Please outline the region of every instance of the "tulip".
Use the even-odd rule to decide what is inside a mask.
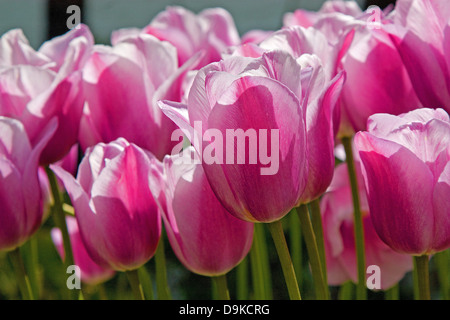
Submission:
[[[260,164],[251,164],[250,157],[259,155],[251,154],[251,146],[246,146],[245,154],[240,154],[238,163],[230,163],[229,153],[218,150],[216,158],[203,160],[203,167],[214,191],[227,210],[236,217],[251,222],[272,222],[281,218],[300,202],[306,186],[308,173],[307,166],[309,155],[306,144],[307,132],[306,121],[314,122],[318,114],[322,111],[329,115],[330,105],[341,82],[341,77],[331,84],[323,85],[321,71],[316,58],[305,58],[304,63],[307,67],[303,68],[291,55],[281,51],[266,52],[261,58],[253,59],[235,56],[218,63],[211,64],[200,71],[194,80],[190,93],[187,106],[176,104],[166,101],[161,103],[164,112],[178,124],[191,139],[198,153],[208,156],[212,148],[219,149],[226,145],[227,149],[235,142],[227,140],[222,144],[215,140],[209,146],[206,142],[213,140],[216,135],[226,138],[234,130],[260,130],[260,134],[270,132],[279,134],[279,140],[272,134],[269,146],[272,150],[270,167]],[[203,144],[195,138],[203,135]],[[261,139],[260,143],[269,142],[267,136],[265,140]],[[307,110],[307,103],[311,104],[311,110]],[[323,157],[323,163],[329,161]],[[258,151],[262,153],[260,144]]]
[[[391,38],[396,46],[410,78],[416,94],[424,107],[431,108],[442,108],[450,113],[450,7],[449,2],[444,0],[430,1],[400,0],[396,2],[394,18],[395,26],[389,30]]]
[[[242,261],[249,251],[253,241],[253,224],[236,218],[229,214],[216,197],[209,184],[201,164],[189,163],[176,155],[164,158],[164,171],[166,183],[165,192],[165,198],[166,208],[163,212],[163,217],[169,241],[173,250],[178,258],[187,269],[197,274],[208,276],[219,276],[227,273]],[[190,159],[190,153],[195,152],[191,147],[183,151],[184,157]]]
[[[121,138],[107,144],[101,143],[87,150],[78,170],[77,179],[60,167],[52,165],[51,168],[63,182],[73,204],[81,237],[86,249],[92,260],[102,267],[120,271],[134,270],[146,263],[154,254],[161,234],[161,224],[159,210],[148,184],[156,178],[152,172],[157,165],[157,161],[152,154]]]
[[[77,141],[79,125],[83,106],[83,97],[81,85],[81,69],[93,43],[93,38],[87,26],[81,25],[79,30],[75,29],[59,37],[50,40],[42,45],[38,52],[34,51],[29,45],[21,30],[14,29],[5,34],[0,41],[0,63],[0,115],[15,118],[22,122],[33,146],[37,144],[44,129],[52,117],[57,117],[59,125],[57,131],[42,153],[40,162],[43,166],[61,159]]]
[[[75,217],[67,216],[66,221],[71,241],[75,264],[80,268],[80,280],[89,285],[96,285],[105,282],[113,277],[115,273],[114,270],[102,268],[92,260],[86,250],[81,238],[77,222]],[[64,260],[64,253],[63,240],[61,230],[57,228],[53,228],[51,231],[51,238],[61,258]]]
[[[337,166],[330,187],[321,199],[321,205],[324,229],[328,284],[333,286],[342,284],[348,281],[358,282],[354,231],[354,220],[351,187],[349,181],[347,165],[343,163]],[[387,290],[396,284],[404,277],[405,273],[412,269],[412,260],[409,255],[398,253],[386,245],[378,236],[372,224],[371,215],[367,201],[361,170],[360,162],[356,160],[355,165],[357,175],[363,220],[365,242],[364,242],[367,266],[375,265],[381,270],[380,283],[374,283],[381,286],[375,289]]]
[[[152,35],[161,40],[167,41],[176,47],[180,66],[201,50],[204,54],[198,66],[200,68],[212,62],[220,61],[221,57],[221,53],[228,47],[240,44],[240,38],[232,17],[229,12],[222,8],[212,8],[206,9],[196,14],[182,7],[175,6],[171,6],[157,15],[141,32]]]
[[[399,252],[417,255],[428,255],[450,248],[450,209],[448,199],[450,188],[449,164],[450,148],[450,123],[448,114],[442,109],[420,109],[398,116],[383,114],[374,115],[368,119],[367,131],[358,133],[355,137],[355,143],[360,155],[373,225],[380,238],[393,249]]]
[[[27,241],[38,229],[41,225],[43,214],[43,202],[41,190],[41,185],[38,176],[39,158],[42,151],[56,130],[57,123],[56,119],[52,119],[43,131],[41,140],[33,148],[29,140],[24,127],[20,121],[10,118],[0,117],[0,170],[1,174],[0,179],[0,215],[2,223],[0,229],[0,251],[10,251],[19,247]]]
[[[112,47],[97,45],[94,50],[83,71],[84,88],[86,103],[82,119],[79,140],[83,150],[100,142],[107,143],[121,137],[151,152],[160,160],[174,148],[174,143],[170,139],[170,135],[176,127],[161,111],[157,106],[156,101],[160,99],[171,99],[175,101],[180,101],[182,95],[181,84],[185,74],[195,63],[195,57],[180,68],[177,67],[177,59],[175,47],[150,35],[142,34],[123,38]]]
[[[298,25],[298,26],[309,27],[313,26],[319,20],[325,16],[336,16],[341,14],[344,15],[355,17],[362,15],[362,11],[358,4],[354,1],[346,1],[335,0],[331,1],[325,1],[320,9],[316,12],[306,10],[302,9],[298,9],[291,13],[291,12],[284,14],[283,19],[283,26],[288,27]]]

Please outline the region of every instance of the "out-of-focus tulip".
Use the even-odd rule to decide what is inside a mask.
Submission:
[[[198,66],[200,68],[212,62],[218,62],[221,58],[221,53],[228,47],[240,44],[240,38],[232,17],[229,12],[222,8],[212,8],[206,9],[197,14],[182,7],[175,6],[171,6],[157,15],[141,32],[152,35],[161,40],[167,41],[176,47],[180,66],[192,57],[199,52],[203,52],[203,56]]]
[[[354,220],[352,196],[346,163],[337,166],[331,185],[321,200],[322,217],[324,232],[328,284],[333,285],[339,285],[349,281],[357,282],[356,256],[354,234]],[[406,273],[412,269],[412,260],[411,256],[395,252],[384,243],[378,236],[372,224],[359,161],[355,161],[356,172],[359,183],[359,192],[363,217],[366,265],[375,265],[380,268],[381,276],[380,289],[386,290],[400,281]]]
[[[52,165],[51,168],[63,182],[73,204],[81,236],[87,251],[93,260],[102,267],[106,267],[119,271],[133,270],[141,266],[154,255],[161,234],[161,219],[158,207],[150,190],[149,183],[158,178],[153,173],[158,163],[155,157],[148,152],[120,138],[108,144],[101,143],[87,150],[78,170],[77,179],[60,167]]]
[[[80,268],[80,280],[89,285],[95,285],[106,281],[112,278],[115,274],[114,270],[104,268],[95,263],[90,257],[82,241],[77,222],[76,217],[66,216],[66,222],[73,252],[75,265]],[[51,238],[60,256],[63,261],[65,256],[63,244],[63,239],[61,230],[57,228],[53,228],[51,231]]]
[[[83,99],[81,70],[93,45],[93,38],[87,26],[81,25],[79,29],[74,29],[61,36],[45,42],[37,52],[30,47],[21,30],[14,29],[6,33],[0,41],[0,115],[19,119],[24,125],[32,145],[36,145],[40,139],[41,133],[51,118],[57,117],[59,126],[56,133],[42,153],[40,161],[43,166],[61,159],[77,141],[80,121],[83,105]]]
[[[443,0],[400,0],[396,2],[393,20],[396,26],[390,29],[391,37],[396,45],[402,60],[407,70],[415,91],[423,106],[429,108],[442,108],[450,113],[450,2]]]
[[[320,66],[316,65],[317,57],[307,55],[298,61],[284,51],[265,52],[260,58],[232,56],[218,63],[214,63],[200,70],[193,82],[186,106],[166,101],[160,103],[164,112],[175,121],[190,139],[203,161],[203,167],[213,190],[226,209],[238,218],[249,221],[270,222],[280,219],[299,203],[307,185],[309,152],[307,144],[307,123],[314,122],[321,111],[325,112],[320,116],[326,118],[330,111],[328,107],[322,109],[322,102],[334,96],[334,92],[339,86],[341,78],[336,79],[332,84],[323,84]],[[326,156],[315,160],[327,162]]]
[[[327,16],[336,16],[341,15],[356,17],[360,16],[363,12],[359,6],[355,1],[347,1],[334,0],[330,1],[325,1],[322,6],[318,11],[310,11],[302,9],[298,9],[293,12],[289,12],[283,15],[283,25],[288,27],[293,26],[297,26],[310,27],[316,24],[318,20]]]
[[[208,276],[215,276],[227,273],[237,265],[248,253],[252,244],[253,236],[253,224],[236,218],[228,213],[216,197],[212,190],[200,164],[189,163],[189,161],[177,163],[180,159],[177,155],[164,158],[164,169],[166,184],[166,209],[163,215],[169,241],[176,255],[186,268],[195,273]],[[183,150],[184,157],[191,159],[190,153],[194,152],[193,147]]]
[[[56,129],[57,124],[56,119],[49,121],[48,125],[42,132],[41,140],[32,148],[24,127],[20,121],[10,118],[0,117],[0,232],[0,251],[7,251],[12,250],[20,246],[28,240],[30,236],[34,234],[41,224],[43,213],[43,202],[41,190],[41,185],[38,177],[39,157],[46,144],[50,140]]]
[[[450,248],[450,207],[448,199],[450,192],[450,122],[448,114],[442,109],[420,109],[398,116],[386,114],[377,114],[369,118],[367,132],[359,132],[355,137],[355,143],[360,155],[371,215],[374,228],[382,240],[396,251],[415,255],[430,254]]]
[[[181,85],[184,75],[197,61],[195,57],[178,69],[176,48],[167,42],[161,41],[150,35],[140,34],[140,35],[125,37],[116,43],[113,47],[97,45],[94,50],[83,71],[84,89],[86,104],[82,118],[79,141],[83,150],[100,142],[107,143],[121,137],[153,153],[161,161],[165,154],[169,154],[175,143],[169,139],[176,126],[161,112],[156,103],[159,99],[168,99],[179,102],[182,94]]]

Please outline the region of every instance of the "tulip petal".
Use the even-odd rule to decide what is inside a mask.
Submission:
[[[369,133],[359,132],[355,137],[355,143],[361,158],[373,225],[382,240],[395,250],[404,253],[425,253],[430,248],[432,236],[433,222],[432,196],[433,190],[433,176],[429,168],[409,150],[394,142],[375,137]],[[409,174],[414,171],[414,175]]]
[[[249,143],[245,148],[245,154],[237,154],[238,159],[233,159],[232,163],[226,163],[225,158],[217,163],[203,165],[214,191],[225,207],[236,216],[249,221],[273,221],[280,218],[294,206],[306,184],[302,179],[306,164],[305,157],[297,155],[304,154],[305,146],[305,125],[298,100],[288,88],[272,79],[254,76],[238,78],[220,98],[210,114],[208,128],[218,129],[224,139],[227,135],[227,129],[232,133],[242,129],[244,133],[249,129],[261,134],[260,129],[266,129],[267,137],[273,128],[279,133],[279,140],[272,146],[267,138],[267,149],[275,148],[274,152],[279,152],[279,158],[269,164],[277,167],[273,175],[261,175],[262,163],[250,164],[249,156],[259,156],[251,153]],[[233,138],[225,143],[227,152],[237,149]],[[292,190],[291,194],[286,194],[283,190]],[[261,144],[257,147],[260,152]],[[236,162],[244,160],[242,164]]]

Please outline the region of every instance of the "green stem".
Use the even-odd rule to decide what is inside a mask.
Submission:
[[[311,212],[311,216],[313,228],[316,239],[317,246],[319,253],[320,260],[322,268],[324,281],[327,283],[327,270],[325,253],[325,249],[323,228],[320,205],[319,199],[314,199],[310,204]]]
[[[16,277],[23,300],[34,300],[33,294],[29,280],[29,279],[26,273],[22,257],[19,248],[17,248],[12,251],[9,254],[13,264],[14,269],[16,273]]]
[[[287,218],[289,223],[289,235],[291,252],[292,256],[292,260],[294,268],[298,282],[300,291],[302,292],[302,288],[303,280],[302,282],[303,260],[302,235],[300,224],[299,220],[293,209],[289,214]]]
[[[276,249],[282,268],[290,299],[293,300],[301,300],[301,295],[299,289],[298,284],[292,262],[289,251],[284,234],[282,225],[280,220],[268,223],[268,227],[272,236]]]
[[[357,265],[357,277],[358,281],[356,289],[356,296],[357,300],[363,300],[367,299],[366,281],[366,270],[364,240],[364,233],[361,209],[360,208],[359,191],[354,160],[352,146],[352,140],[349,136],[342,139],[346,155],[346,160],[349,176],[351,187],[354,212],[354,229]]]
[[[399,285],[397,284],[385,291],[385,300],[399,300]]]
[[[450,250],[444,250],[446,251],[439,252],[434,255],[434,258],[436,263],[441,291],[442,300],[450,300],[450,290],[449,286],[450,282],[449,277],[450,265],[449,267],[450,254]]]
[[[46,167],[46,171],[48,178],[53,198],[54,203],[53,204],[53,217],[56,227],[60,229],[62,234],[64,251],[64,258],[65,266],[67,267],[74,264],[73,252],[71,247],[70,238],[66,222],[65,215],[63,208],[63,204],[57,182],[56,177],[53,172],[49,167]]]
[[[145,300],[145,299],[142,286],[140,282],[137,269],[134,270],[126,271],[126,274],[128,278],[135,299],[138,300]]]
[[[265,270],[266,266],[266,257],[264,252],[265,246],[264,235],[261,223],[255,224],[253,243],[250,251],[250,255],[252,276],[252,280],[254,288],[254,299],[261,300],[270,299],[268,289],[266,278],[268,276]]]
[[[419,300],[430,300],[430,293],[429,270],[429,259],[428,255],[423,255],[419,256],[414,256],[416,271],[418,287],[418,292],[417,296]]]
[[[318,249],[314,232],[309,214],[306,205],[300,205],[297,210],[299,219],[307,250],[313,278],[315,289],[316,294],[316,298],[321,300],[325,300],[329,299],[328,287],[323,276],[323,273]]]
[[[213,276],[211,277],[216,288],[218,296],[217,295],[218,300],[230,300],[230,297],[227,284],[226,274],[225,274],[217,276]]]
[[[37,235],[32,236],[28,242],[24,244],[21,248],[22,252],[24,252],[24,259],[25,267],[28,271],[28,274],[31,287],[33,293],[33,297],[39,299],[40,295],[40,286],[41,288],[40,281],[40,270],[38,248],[38,242]]]
[[[248,298],[248,259],[246,256],[239,264],[236,268],[236,296],[237,300],[247,300]]]
[[[168,284],[167,277],[166,264],[164,244],[164,237],[161,237],[155,254],[156,274],[156,286],[159,300],[171,300],[171,296]]]
[[[138,269],[138,276],[144,293],[144,297],[145,297],[150,300],[153,300],[153,289],[151,276],[149,270],[147,270],[146,265],[144,265]]]
[[[354,285],[351,281],[349,281],[342,284],[339,289],[338,296],[338,300],[352,300]]]

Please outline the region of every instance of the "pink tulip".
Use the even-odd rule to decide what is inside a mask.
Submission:
[[[164,169],[166,184],[165,196],[166,208],[163,215],[169,241],[176,255],[186,268],[195,273],[208,276],[215,276],[227,273],[243,260],[249,251],[252,244],[253,234],[253,224],[236,218],[229,214],[216,197],[212,190],[200,164],[187,163],[176,163],[181,160],[176,155],[164,158]],[[183,153],[193,153],[193,147],[183,150]],[[183,157],[190,159],[190,154]]]
[[[78,170],[77,179],[60,167],[52,165],[51,168],[63,182],[73,204],[81,236],[87,251],[93,260],[101,266],[120,271],[136,269],[145,263],[154,255],[161,234],[161,223],[159,210],[148,185],[157,179],[152,173],[157,165],[157,161],[152,154],[121,138],[108,144],[101,143],[87,150]]]
[[[104,268],[95,263],[90,257],[82,241],[76,218],[68,216],[66,218],[66,222],[70,238],[72,250],[73,252],[75,265],[80,268],[80,280],[87,284],[96,285],[104,282],[112,278],[115,274],[114,270]],[[53,228],[51,231],[51,238],[60,256],[64,260],[65,255],[61,230],[57,228]]]
[[[191,140],[199,155],[211,156],[215,152],[214,159],[204,159],[203,167],[213,190],[226,209],[235,216],[247,221],[271,222],[281,218],[302,201],[302,196],[307,186],[309,156],[314,154],[314,159],[327,166],[330,161],[328,157],[307,149],[307,124],[317,121],[318,114],[328,120],[330,115],[330,104],[334,98],[342,79],[338,78],[331,84],[323,82],[324,78],[316,57],[309,56],[299,63],[288,53],[281,51],[266,52],[259,58],[232,56],[218,63],[213,63],[200,70],[194,80],[189,96],[187,107],[182,105],[166,101],[161,103],[164,112],[173,119]],[[233,136],[230,141],[226,136],[237,132],[250,134],[254,132],[253,147],[248,143],[240,149],[234,145]],[[234,159],[234,150],[238,151],[237,160]],[[270,153],[272,160],[263,158]],[[329,129],[324,136],[329,137]],[[264,137],[256,141],[258,135]],[[199,141],[198,136],[203,137],[203,141]]]
[[[352,195],[346,164],[340,164],[336,168],[334,177],[330,187],[321,200],[322,217],[325,240],[325,249],[327,269],[327,278],[330,285],[340,285],[348,281],[357,282],[356,256],[354,234],[354,221]],[[356,171],[359,184],[359,191],[363,221],[365,245],[366,266],[374,265],[380,267],[380,289],[386,290],[400,281],[408,271],[412,270],[412,260],[410,256],[396,252],[387,246],[378,236],[373,226],[365,191],[360,162],[355,160]]]
[[[443,109],[419,109],[399,116],[384,114],[373,115],[368,121],[367,132],[359,132],[355,137],[355,143],[360,155],[373,225],[380,238],[393,249],[399,252],[417,255],[430,254],[450,248],[450,208],[448,198],[450,191],[450,122],[448,114]]]
[[[41,225],[43,213],[43,202],[41,190],[41,185],[38,177],[39,157],[46,144],[50,140],[56,129],[57,123],[56,118],[49,121],[48,125],[42,132],[42,138],[33,148],[30,142],[24,128],[23,124],[13,118],[0,117],[0,229],[0,251],[9,251],[21,246],[24,243],[34,234]]]
[[[158,14],[141,32],[152,35],[161,40],[167,41],[176,47],[178,56],[179,66],[183,64],[198,52],[203,52],[204,54],[202,59],[198,66],[200,68],[212,62],[220,61],[223,50],[230,46],[238,45],[240,42],[240,38],[232,17],[229,12],[222,8],[212,8],[206,9],[196,14],[182,7],[172,6]]]
[[[351,136],[356,132],[365,129],[367,118],[374,113],[382,113],[401,114],[421,107],[422,105],[417,97],[404,63],[398,50],[390,35],[390,31],[394,23],[388,9],[382,12],[378,7],[371,7],[364,13],[355,2],[341,1],[327,1],[319,12],[311,13],[300,11],[302,19],[293,19],[297,14],[287,16],[285,25],[300,24],[320,31],[328,41],[335,45],[343,42],[346,50],[339,54],[334,61],[333,67],[346,72],[346,83],[343,88],[340,103],[340,115],[339,136]],[[310,23],[302,23],[306,18],[305,13],[308,13]],[[313,42],[309,41],[302,46],[310,47]],[[352,34],[352,41],[348,38]],[[296,48],[303,48],[298,44]]]
[[[43,152],[40,161],[43,166],[61,159],[77,141],[79,126],[83,105],[83,96],[81,82],[81,69],[93,43],[93,38],[88,28],[82,24],[79,30],[75,29],[61,36],[48,41],[36,52],[29,45],[21,30],[14,29],[5,34],[0,41],[0,115],[19,119],[24,125],[33,146],[40,140],[41,133],[51,118],[57,117],[59,125],[57,131]]]
[[[317,21],[325,16],[340,15],[340,14],[355,17],[362,15],[362,11],[358,4],[354,1],[342,1],[330,0],[324,2],[321,8],[316,12],[306,10],[302,9],[298,9],[293,12],[286,13],[283,17],[283,25],[288,27],[293,26],[297,26],[310,27],[314,25]]]
[[[396,2],[394,18],[395,28],[391,28],[391,36],[398,50],[407,70],[415,91],[423,106],[429,108],[442,108],[450,113],[450,3],[445,0],[400,0]]]
[[[83,71],[85,99],[87,103],[82,117],[79,141],[83,150],[100,142],[107,143],[121,137],[151,152],[160,160],[172,150],[174,144],[170,139],[171,132],[177,127],[161,111],[156,104],[157,100],[164,99],[180,101],[182,95],[181,84],[187,71],[196,64],[198,55],[178,69],[176,49],[167,42],[161,41],[150,35],[140,34],[141,35],[124,37],[112,47],[97,45],[94,50]]]

